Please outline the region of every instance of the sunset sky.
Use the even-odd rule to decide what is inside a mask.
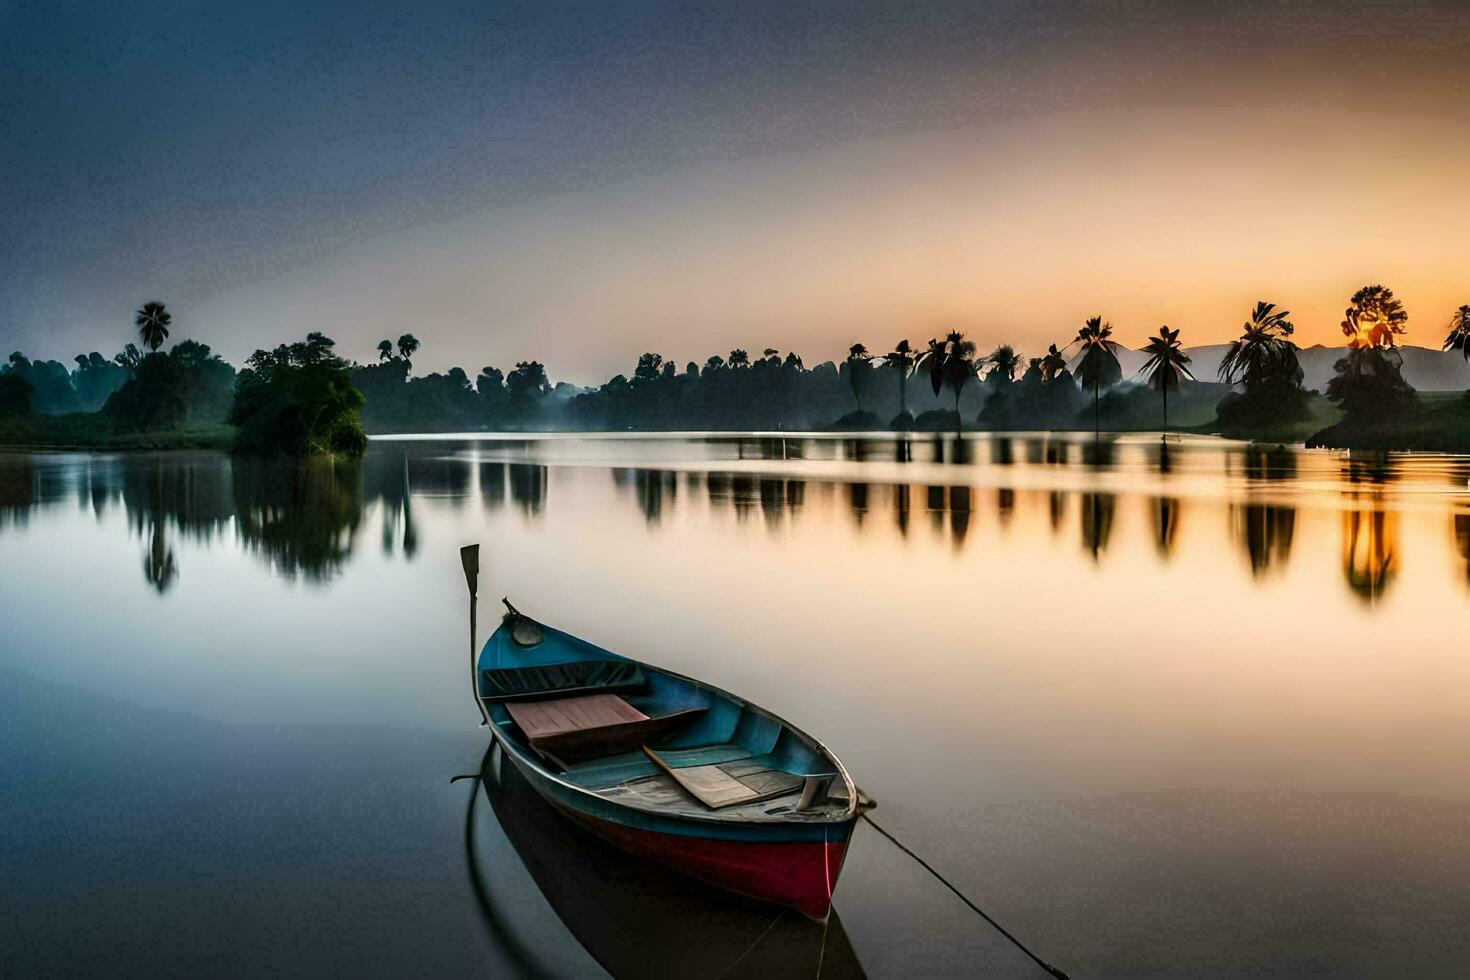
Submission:
[[[812,365],[861,340],[874,349],[958,327],[986,346],[1006,340],[1033,354],[1101,312],[1132,347],[1166,321],[1191,345],[1229,340],[1257,298],[1292,309],[1302,344],[1335,343],[1346,296],[1368,281],[1390,284],[1410,310],[1408,342],[1437,347],[1452,307],[1470,301],[1470,8],[1413,4],[940,4],[880,6],[840,4],[575,5],[203,4],[0,3],[0,190],[0,346],[60,360],[93,348],[111,354],[132,337],[131,311],[155,297],[174,310],[175,337],[196,336],[232,359],[320,328],[349,356],[370,359],[377,339],[412,330],[424,343],[417,370],[543,360],[554,378],[589,384],[630,368],[639,351],[656,350],[682,363],[735,347],[795,349]]]

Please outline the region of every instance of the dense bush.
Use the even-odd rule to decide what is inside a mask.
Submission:
[[[237,377],[235,397],[229,421],[238,427],[234,450],[257,455],[309,456],[323,454],[361,456],[367,445],[360,414],[365,399],[349,377],[346,363],[333,352],[334,342],[319,333],[311,333],[304,342],[278,346],[274,351],[257,350]]]
[[[102,410],[118,428],[128,431],[158,431],[193,425],[212,425],[225,421],[233,398],[235,369],[212,352],[209,346],[187,339],[167,353],[157,352],[140,357],[130,379],[108,398]]]

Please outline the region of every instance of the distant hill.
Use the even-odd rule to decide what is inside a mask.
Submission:
[[[1470,367],[1459,353],[1413,346],[1402,346],[1403,376],[1418,391],[1463,391],[1470,387]],[[1299,358],[1304,374],[1304,384],[1308,389],[1323,390],[1332,375],[1335,362],[1346,354],[1346,348],[1317,345],[1300,351]],[[1219,364],[1229,344],[1215,344],[1185,348],[1192,359],[1191,372],[1200,380],[1215,381]],[[1118,352],[1125,379],[1134,377],[1147,358],[1141,351],[1125,349]]]

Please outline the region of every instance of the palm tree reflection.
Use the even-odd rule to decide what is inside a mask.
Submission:
[[[907,538],[911,513],[911,488],[906,484],[901,484],[893,487],[894,518],[895,524],[901,536]]]
[[[1296,508],[1279,503],[1256,500],[1231,507],[1231,520],[1234,532],[1246,552],[1253,577],[1261,577],[1274,567],[1284,567],[1290,556],[1294,537]],[[1292,479],[1296,474],[1296,455],[1282,446],[1271,449],[1252,445],[1243,450],[1240,460],[1247,483],[1247,495],[1268,488],[1272,483]]]
[[[956,550],[962,548],[969,529],[971,517],[971,489],[967,486],[954,486],[949,489],[949,507],[950,525],[953,543]]]
[[[1081,527],[1084,547],[1089,551],[1094,561],[1098,561],[1106,548],[1111,534],[1115,507],[1115,498],[1112,494],[1094,493],[1082,493],[1081,498]]]
[[[848,483],[846,487],[849,507],[856,525],[861,528],[868,509],[870,486],[866,483]]]
[[[1232,508],[1232,520],[1237,535],[1246,551],[1253,577],[1261,577],[1274,566],[1284,566],[1289,558],[1293,541],[1296,511],[1291,507],[1257,503],[1242,505]]]
[[[178,572],[173,551],[166,541],[163,521],[153,520],[149,545],[144,554],[143,566],[146,579],[149,583],[160,595],[167,591],[176,579]]]
[[[1452,516],[1452,532],[1457,553],[1465,565],[1465,574],[1468,582],[1470,582],[1470,513],[1457,513]]]
[[[1177,533],[1181,504],[1180,499],[1168,497],[1155,497],[1152,501],[1152,509],[1155,549],[1161,557],[1168,559],[1171,555]]]
[[[1061,526],[1065,519],[1068,495],[1061,491],[1050,491],[1049,496],[1049,517],[1051,530],[1054,534],[1060,531]]]

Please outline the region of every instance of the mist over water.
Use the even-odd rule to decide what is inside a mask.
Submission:
[[[1470,685],[1470,459],[1310,452],[1186,438],[1014,435],[849,438],[756,436],[379,439],[362,462],[260,463],[211,454],[0,454],[0,804],[0,973],[83,972],[74,923],[87,921],[86,947],[112,963],[160,972],[579,973],[595,968],[538,896],[485,806],[474,812],[500,908],[539,966],[485,925],[465,868],[465,785],[447,777],[476,770],[485,745],[467,689],[466,600],[457,547],[482,542],[481,640],[502,594],[531,615],[615,650],[709,680],[782,714],[827,742],[880,805],[877,816],[1046,957],[1079,976],[1456,974],[1470,958],[1470,785],[1464,693]],[[836,898],[857,955],[872,975],[1022,972],[1017,955],[882,840],[860,828]]]

